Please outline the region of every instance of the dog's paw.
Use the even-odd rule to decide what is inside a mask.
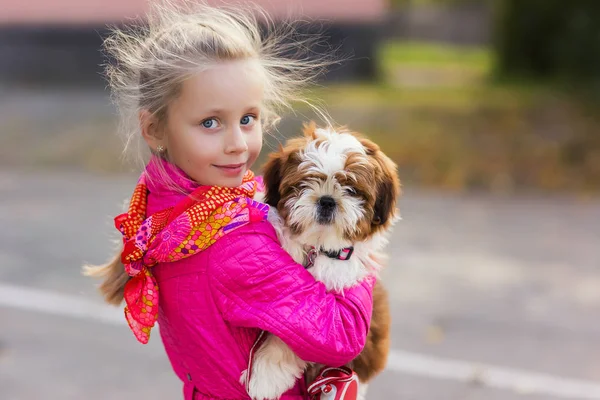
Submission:
[[[252,374],[249,381],[248,390],[249,396],[254,400],[278,400],[285,392],[294,387],[298,378],[302,376],[306,364],[293,353],[281,340],[274,336],[269,336],[267,340],[259,350],[256,355],[253,362]],[[241,375],[240,382],[245,385],[248,370],[244,370]]]
[[[248,387],[248,395],[254,400],[278,400],[283,394],[294,386],[298,377],[294,374],[290,372],[288,367],[283,369],[276,365],[262,365],[259,372],[256,366],[250,379]],[[247,370],[244,370],[239,381],[245,385],[246,380]]]
[[[292,388],[297,378],[293,378],[274,381],[258,377],[255,373],[252,377],[250,380],[248,391],[249,396],[254,400],[278,400],[284,392]],[[247,370],[244,370],[239,381],[244,385],[246,384],[246,380]]]
[[[358,398],[357,400],[366,400],[366,396],[368,388],[368,384],[366,383],[362,383],[362,381],[359,385],[359,389]]]
[[[284,380],[276,382],[272,381],[260,381],[257,379],[250,379],[250,386],[247,394],[254,400],[277,400],[286,392],[294,386],[296,378],[288,380]]]

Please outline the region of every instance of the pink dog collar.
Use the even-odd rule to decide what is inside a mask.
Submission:
[[[345,261],[349,260],[353,253],[355,247],[352,246],[336,251],[317,250],[315,247],[311,247],[307,255],[307,263],[306,268],[309,268],[314,265],[314,261],[319,254],[324,254],[330,258]]]

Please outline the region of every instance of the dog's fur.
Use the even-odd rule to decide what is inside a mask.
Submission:
[[[371,141],[345,129],[335,131],[319,129],[312,123],[305,127],[303,137],[290,140],[287,145],[271,155],[264,169],[264,177],[266,188],[263,201],[271,206],[269,220],[276,229],[283,248],[299,263],[306,265],[308,252],[312,247],[332,252],[353,245],[354,252],[350,260],[337,260],[320,253],[308,270],[330,290],[339,292],[355,285],[371,274],[376,274],[385,262],[381,250],[387,243],[387,235],[397,217],[396,203],[400,190],[395,164]],[[254,356],[253,372],[249,384],[249,394],[254,400],[276,399],[293,386],[297,379],[305,373],[309,381],[315,378],[320,367],[308,364],[297,357],[284,342],[270,334]],[[386,290],[377,282],[374,291],[374,307],[370,329],[364,350],[350,365],[356,372],[361,382],[363,395],[367,383],[385,367],[389,350],[390,316]],[[245,382],[246,370],[240,380]]]

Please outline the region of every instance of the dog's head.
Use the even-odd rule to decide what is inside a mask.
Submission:
[[[307,245],[317,245],[341,239],[347,244],[365,240],[377,232],[388,230],[397,215],[396,203],[400,188],[396,166],[380,149],[375,143],[353,132],[342,130],[335,131],[316,128],[314,123],[304,127],[304,136],[291,140],[277,152],[272,154],[264,169],[264,178],[266,187],[265,202],[277,210],[293,234]]]

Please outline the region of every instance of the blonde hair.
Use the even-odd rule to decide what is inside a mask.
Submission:
[[[104,42],[104,49],[112,60],[106,67],[106,73],[114,101],[119,111],[126,153],[134,147],[132,154],[139,161],[146,162],[147,150],[140,135],[138,118],[140,110],[147,110],[163,123],[166,119],[166,111],[170,101],[176,97],[182,82],[194,74],[222,62],[241,60],[257,60],[264,76],[264,101],[262,113],[263,125],[267,130],[277,123],[283,110],[290,109],[293,102],[301,102],[316,107],[299,94],[332,64],[331,59],[315,55],[310,48],[320,39],[315,35],[301,35],[288,23],[275,24],[263,10],[253,5],[242,5],[215,7],[195,2],[176,3],[166,0],[152,4],[145,25],[131,26],[127,29],[114,29],[112,33]],[[266,29],[262,34],[261,25]]]
[[[178,94],[182,83],[194,74],[223,62],[242,60],[256,60],[264,77],[264,102],[261,117],[264,128],[268,130],[276,125],[283,110],[290,109],[293,102],[301,102],[312,108],[324,121],[328,121],[327,115],[316,106],[301,96],[302,90],[312,83],[334,62],[331,58],[316,55],[312,49],[320,40],[320,36],[299,34],[292,24],[280,22],[277,26],[259,7],[246,4],[219,8],[196,2],[176,2],[165,0],[152,4],[145,23],[114,30],[104,43],[104,48],[111,60],[105,68],[113,98],[120,115],[120,130],[124,138],[124,154],[143,165],[147,162],[149,151],[140,134],[139,115],[144,110],[150,112],[162,127],[166,122],[168,105]],[[107,302],[118,305],[123,299],[123,288],[128,278],[118,256],[110,262],[100,267],[86,266],[84,274],[105,279],[100,288]],[[176,183],[164,172],[160,178],[164,183],[176,187]]]

